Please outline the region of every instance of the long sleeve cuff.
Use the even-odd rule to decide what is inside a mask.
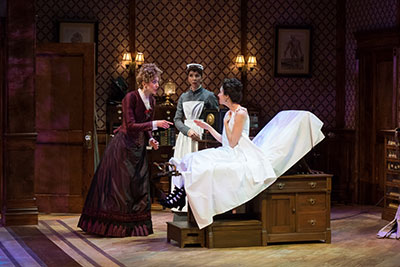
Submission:
[[[157,124],[157,122],[156,121],[152,121],[152,131],[154,131],[158,129]]]

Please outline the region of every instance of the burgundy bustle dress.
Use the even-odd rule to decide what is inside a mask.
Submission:
[[[154,117],[154,110],[155,100],[153,96],[149,97],[151,109],[147,110],[137,90],[128,93],[122,101],[123,119],[121,126],[107,148],[93,178],[78,225],[84,231],[88,233],[111,237],[140,236],[146,236],[153,233],[151,217],[150,185],[149,178],[149,169],[146,157],[146,148],[148,141],[152,136],[152,121]]]

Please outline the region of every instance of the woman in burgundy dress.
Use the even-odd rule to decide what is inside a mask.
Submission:
[[[123,117],[122,124],[117,133],[108,146],[93,178],[78,225],[84,232],[112,237],[139,236],[145,236],[153,233],[151,217],[150,187],[149,180],[149,169],[146,157],[146,146],[149,145],[158,150],[158,143],[152,136],[151,132],[159,127],[166,129],[173,123],[163,120],[153,121],[155,101],[154,96],[159,86],[159,81],[162,71],[154,64],[144,64],[140,70],[137,79],[140,88],[136,91],[129,92],[122,101]]]

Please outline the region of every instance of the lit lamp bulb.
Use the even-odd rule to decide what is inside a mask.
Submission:
[[[257,65],[257,61],[255,56],[249,56],[248,61],[248,67],[251,72]]]
[[[242,55],[238,55],[235,60],[236,67],[241,71],[245,64],[244,56]]]
[[[144,57],[143,53],[139,52],[136,54],[135,61],[135,62],[138,68],[142,67],[141,66],[144,62]]]
[[[127,52],[123,54],[122,65],[125,66],[125,67],[127,70],[132,62],[131,52],[130,54],[130,52]]]
[[[166,96],[166,100],[164,104],[162,105],[170,106],[174,106],[172,102],[170,100],[170,95],[175,94],[176,86],[176,84],[170,80],[164,85],[164,92]]]

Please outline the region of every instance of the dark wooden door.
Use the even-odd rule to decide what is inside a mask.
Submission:
[[[395,126],[392,124],[393,104],[393,48],[387,48],[385,49],[376,49],[367,53],[360,55],[360,78],[358,119],[359,155],[359,199],[360,203],[371,204],[375,204],[382,198],[383,194],[384,182],[382,173],[383,169],[382,161],[383,149],[383,140],[379,132],[383,129],[389,129]]]
[[[92,142],[94,123],[95,62],[94,53],[94,44],[66,44],[52,43],[38,45],[36,52],[36,129],[38,134],[35,155],[35,194],[37,198],[37,203],[40,212],[81,212],[84,200],[94,172],[94,151]]]
[[[269,234],[290,233],[295,232],[296,228],[295,219],[295,195],[291,194],[271,194],[267,196],[267,230]]]

